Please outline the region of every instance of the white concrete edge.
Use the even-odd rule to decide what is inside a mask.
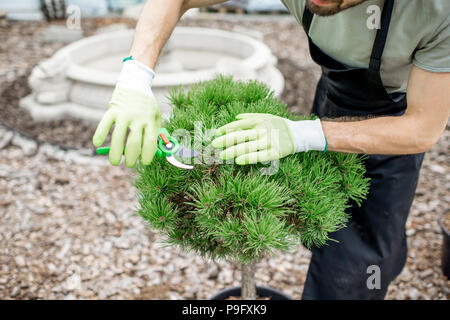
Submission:
[[[6,132],[6,134],[12,134],[10,141],[3,147],[6,148],[11,145],[21,148],[26,157],[34,156],[40,154],[44,155],[54,160],[74,163],[82,165],[88,165],[105,166],[110,165],[108,157],[102,156],[103,157],[93,155],[94,149],[73,149],[65,150],[58,146],[50,143],[40,143],[33,139],[31,139],[14,130],[4,126],[0,122],[0,130]]]
[[[106,41],[112,39],[116,40],[121,37],[127,38],[131,38],[134,33],[134,29],[127,29],[118,31],[99,34],[84,38],[66,46],[55,53],[53,57],[60,57],[67,60],[69,64],[66,75],[71,81],[79,81],[104,85],[115,85],[117,74],[111,72],[101,71],[94,71],[89,68],[78,65],[71,58],[70,53],[97,42],[100,39]],[[266,65],[267,61],[271,61],[275,66],[276,60],[272,54],[270,48],[264,43],[244,34],[217,29],[213,29],[197,27],[179,27],[174,30],[174,36],[183,36],[185,33],[191,36],[196,33],[200,36],[207,34],[232,40],[240,40],[247,43],[256,48],[253,55],[243,60],[240,63],[251,69],[257,70],[262,68]],[[183,72],[167,75],[160,75],[155,78],[154,85],[162,86],[171,85],[173,81],[168,81],[176,77],[182,85],[192,83],[192,79],[197,77],[200,79],[213,79],[217,73],[217,69],[206,69],[193,73],[192,71],[188,72]]]

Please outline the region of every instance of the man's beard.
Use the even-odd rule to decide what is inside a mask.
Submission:
[[[330,0],[326,1],[331,5],[326,7],[317,5],[311,0],[306,0],[306,4],[309,10],[313,13],[319,16],[330,16],[340,12],[343,10],[353,7],[365,1],[367,0],[362,0],[356,1],[352,3],[343,5],[344,0]]]

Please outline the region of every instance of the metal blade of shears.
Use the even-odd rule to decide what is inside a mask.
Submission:
[[[195,167],[192,165],[188,165],[183,163],[179,161],[172,155],[173,156],[167,156],[166,159],[170,164],[178,168],[187,170],[191,170]]]
[[[176,155],[183,158],[193,158],[199,155],[201,153],[195,150],[192,150],[189,148],[180,145],[178,151],[174,154]]]
[[[167,161],[172,165],[179,168],[187,170],[191,170],[195,167],[193,165],[189,165],[181,162],[174,157],[175,154],[178,158],[179,157],[187,159],[191,159],[201,154],[199,152],[195,150],[191,150],[190,148],[179,145],[179,149],[178,150],[174,155],[168,156],[166,158]]]

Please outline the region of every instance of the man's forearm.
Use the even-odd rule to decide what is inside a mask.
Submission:
[[[375,118],[359,121],[341,122],[329,121],[322,121],[322,127],[328,143],[328,150],[341,152],[352,153],[379,154],[412,154],[425,152],[435,143],[441,132],[436,132],[436,128],[425,128],[421,127],[422,123],[411,116],[406,115],[398,117],[383,117]]]
[[[149,0],[146,4],[137,24],[134,40],[130,53],[136,60],[154,69],[161,50],[172,32],[177,22],[184,12],[182,12],[183,0]]]
[[[180,18],[188,9],[208,5],[224,2],[223,0],[148,0],[141,15],[137,24],[134,40],[130,53],[135,59],[153,69],[155,66],[161,51],[167,41]]]
[[[383,117],[351,122],[332,122],[324,119],[322,127],[329,145],[329,150],[352,153],[381,154],[412,154],[424,152],[430,149],[438,140],[446,126],[450,115],[450,97],[448,90],[450,83],[450,73],[435,73],[423,70],[413,66],[408,81],[407,96],[408,106],[404,115],[397,117]]]

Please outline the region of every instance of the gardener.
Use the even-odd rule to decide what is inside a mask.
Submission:
[[[239,165],[279,159],[293,153],[311,150],[368,154],[366,166],[371,185],[369,196],[362,206],[349,208],[351,219],[348,226],[330,236],[338,241],[321,248],[313,248],[311,261],[303,294],[303,299],[384,299],[389,283],[402,271],[406,258],[405,224],[413,200],[424,153],[436,143],[446,126],[450,113],[450,2],[446,0],[398,0],[283,0],[284,4],[306,31],[313,60],[322,67],[322,76],[319,82],[312,112],[323,119],[294,122],[268,115],[247,114],[217,131],[222,135],[213,141],[213,146],[226,149],[221,153],[224,159],[234,159]],[[120,162],[128,128],[130,129],[125,152],[125,164],[132,168],[140,155],[142,163],[149,164],[154,156],[156,145],[156,130],[160,123],[160,112],[151,90],[154,67],[161,50],[179,19],[187,9],[225,1],[205,0],[153,0],[147,2],[137,27],[130,58],[126,59],[108,110],[101,121],[93,138],[94,145],[101,146],[114,122],[115,127],[112,137],[110,162],[117,166]],[[268,139],[268,129],[276,129],[279,139]],[[328,118],[345,117],[346,121],[333,121]]]

